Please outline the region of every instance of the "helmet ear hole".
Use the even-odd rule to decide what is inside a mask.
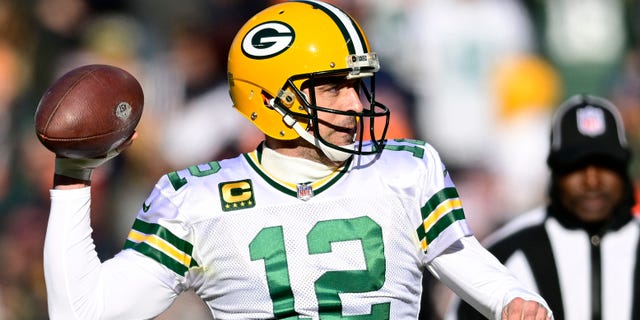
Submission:
[[[273,109],[273,104],[272,106],[273,101],[273,97],[269,94],[263,90],[262,93],[262,95],[264,106],[270,109]]]

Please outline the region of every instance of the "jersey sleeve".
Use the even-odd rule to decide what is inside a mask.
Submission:
[[[149,258],[164,267],[167,272],[163,276],[165,282],[174,288],[187,287],[186,272],[199,266],[197,260],[194,256],[194,237],[193,230],[187,222],[187,218],[181,211],[181,203],[187,202],[189,190],[183,188],[176,172],[164,176],[159,180],[152,192],[144,202],[142,208],[139,212],[128,235],[124,246],[124,250],[132,250]]]
[[[526,286],[519,280],[472,236],[463,238],[454,245],[447,249],[447,254],[439,256],[429,265],[428,269],[434,276],[455,292],[457,296],[463,299],[486,318],[495,319],[500,319],[503,308],[511,301],[517,297],[527,300],[535,301],[547,308],[547,313],[553,320],[553,315],[546,301],[533,290]],[[446,316],[448,320],[456,319],[456,315],[451,312]]]
[[[169,306],[177,295],[176,291],[161,278],[164,269],[152,265],[140,268],[148,258],[137,254],[121,253],[103,263],[98,258],[91,235],[90,216],[91,193],[89,187],[75,190],[51,190],[51,207],[44,248],[44,266],[48,303],[49,315],[51,319],[133,319],[153,318]]]
[[[425,142],[423,146],[424,154],[422,158],[424,167],[421,176],[418,180],[420,192],[420,211],[422,223],[416,229],[422,250],[425,252],[424,263],[428,263],[441,254],[450,246],[463,237],[473,234],[466,221],[462,201],[447,169],[436,150]]]

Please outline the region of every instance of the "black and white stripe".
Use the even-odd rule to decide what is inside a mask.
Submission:
[[[591,236],[581,228],[568,228],[553,217],[545,216],[543,207],[535,212],[522,217],[519,222],[509,224],[488,240],[487,244],[491,252],[521,280],[535,289],[543,296],[553,311],[556,320],[615,320],[640,319],[640,265],[638,261],[640,257],[640,221],[633,219],[618,229],[609,231],[601,237]],[[466,303],[460,303],[457,308],[451,309],[446,320],[484,319]],[[527,223],[521,222],[528,219]]]

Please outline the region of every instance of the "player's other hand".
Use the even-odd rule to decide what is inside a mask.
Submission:
[[[115,157],[132,145],[133,141],[137,138],[138,134],[134,131],[130,138],[119,146],[110,151],[106,155],[95,158],[69,158],[56,155],[55,165],[54,188],[61,188],[61,186],[71,186],[82,187],[90,184],[91,179],[91,175],[94,169],[102,165]]]
[[[546,308],[542,305],[536,301],[526,300],[519,298],[515,298],[506,306],[504,308],[502,312],[502,320],[550,320],[554,318],[548,313]]]

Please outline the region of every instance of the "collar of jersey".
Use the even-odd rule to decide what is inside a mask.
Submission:
[[[297,198],[297,188],[298,184],[284,181],[275,177],[267,172],[260,162],[262,154],[262,144],[257,149],[251,152],[243,154],[243,155],[249,164],[264,180],[275,188],[286,194]],[[327,189],[336,182],[348,171],[352,158],[351,156],[345,163],[343,167],[337,169],[327,176],[316,181],[311,181],[307,183],[312,189],[315,196]]]

